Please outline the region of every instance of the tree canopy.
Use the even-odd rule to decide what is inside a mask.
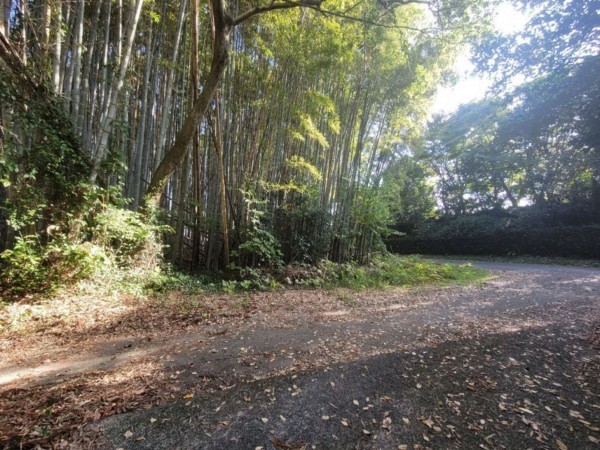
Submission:
[[[103,252],[114,253],[114,244],[98,236],[105,227],[102,203],[121,210],[125,205],[133,211],[125,223],[143,225],[157,205],[162,212],[160,221],[174,231],[165,235],[170,260],[191,269],[278,265],[287,261],[314,262],[322,258],[365,261],[369,258],[399,210],[393,194],[409,184],[390,174],[404,146],[417,140],[438,82],[447,75],[462,42],[481,31],[484,2],[463,0],[350,3],[344,0],[262,2],[213,0],[204,8],[197,0],[162,2],[136,0],[129,2],[107,0],[64,2],[3,0],[0,56],[4,69],[2,120],[4,132],[2,142],[3,218],[2,247],[10,250],[3,261],[13,258],[17,249],[28,249],[47,266],[53,265],[46,246],[61,240],[74,243],[83,254],[85,245],[102,242]],[[143,218],[134,212],[145,205]],[[405,204],[404,213],[416,209]],[[148,234],[140,229],[133,236]]]

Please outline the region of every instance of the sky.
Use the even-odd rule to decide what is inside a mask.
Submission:
[[[470,56],[470,50],[466,49],[457,59],[454,68],[460,80],[453,86],[440,86],[431,109],[432,114],[438,113],[447,114],[456,110],[461,105],[482,98],[491,84],[491,80],[485,77],[475,76],[472,73],[474,67],[469,60]],[[522,30],[528,19],[526,15],[516,10],[512,5],[506,3],[499,6],[493,22],[496,29],[503,34],[509,34]]]

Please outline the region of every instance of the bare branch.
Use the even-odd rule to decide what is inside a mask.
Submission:
[[[302,0],[298,1],[284,1],[280,2],[272,1],[269,5],[256,7],[243,13],[232,19],[232,25],[235,26],[245,21],[254,16],[262,13],[276,10],[296,8],[300,7],[319,8],[323,0]]]
[[[411,27],[385,24],[375,20],[371,20],[350,15],[345,12],[341,12],[323,9],[320,7],[324,0],[306,0],[294,1],[290,0],[278,1],[273,0],[270,4],[264,6],[260,6],[247,11],[230,20],[231,25],[235,26],[257,15],[271,11],[296,8],[305,8],[314,10],[325,15],[362,23],[373,26],[394,29],[406,29],[427,34],[427,30]],[[400,5],[406,5],[415,3],[422,4],[430,4],[429,0],[393,0],[386,3],[386,10],[385,15],[391,11],[387,8]],[[350,10],[359,4],[360,2],[350,8]]]
[[[331,16],[341,18],[346,20],[358,22],[373,26],[384,28],[393,29],[405,29],[414,31],[425,34],[428,34],[428,30],[413,27],[403,26],[398,25],[386,24],[376,21],[345,14],[336,11],[326,10],[319,7],[313,7],[307,6],[307,8],[312,9],[321,13],[327,16]],[[401,4],[407,4],[411,2],[409,2]],[[386,11],[385,15],[390,11]]]

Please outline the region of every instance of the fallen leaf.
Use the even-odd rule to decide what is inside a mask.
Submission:
[[[326,415],[323,415],[322,418],[322,420],[326,421],[330,419],[330,417]]]
[[[404,417],[403,419],[402,417],[403,422],[408,425],[409,423],[410,425],[410,421],[409,419]]]
[[[132,432],[129,430],[128,430],[124,433],[124,437],[127,439],[131,438],[133,436],[133,432]]]
[[[273,446],[282,450],[305,450],[306,448],[306,443],[304,442],[292,443],[287,443],[281,440],[277,439],[272,439],[271,442]]]
[[[382,422],[382,428],[383,428],[389,431],[391,426],[392,421],[391,418],[387,417],[385,417]]]
[[[588,438],[592,443],[596,443],[596,444],[600,442],[599,439],[591,435],[589,435]]]
[[[261,421],[266,424],[269,420],[268,418],[261,418]]]
[[[359,405],[359,401],[357,400],[353,400],[353,404],[357,406]]]
[[[568,450],[568,448],[560,439],[556,439],[556,442],[555,440],[557,447],[561,450]]]
[[[423,424],[430,428],[432,428],[434,424],[434,422],[431,418],[427,418],[423,417],[419,419]]]
[[[150,418],[150,422],[153,423],[154,423],[158,420],[155,418]]]
[[[342,425],[346,427],[348,426],[348,422],[346,420],[342,420],[341,423]]]
[[[286,422],[287,419],[283,416],[281,414],[279,417],[281,421]]]
[[[186,394],[182,397],[185,399],[193,398],[194,396],[194,394],[193,393],[190,393]]]
[[[363,430],[363,434],[367,435],[371,435],[372,434],[371,431],[364,429]]]
[[[569,415],[575,418],[580,419],[584,419],[584,418],[581,413],[575,410],[570,410],[569,413]]]

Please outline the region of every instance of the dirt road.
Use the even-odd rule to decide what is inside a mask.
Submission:
[[[299,312],[287,327],[271,328],[259,319],[235,330],[225,330],[202,345],[192,337],[175,345],[162,363],[182,389],[180,399],[151,409],[114,416],[86,430],[98,432],[92,444],[100,448],[153,449],[206,449],[441,448],[569,448],[573,449],[600,448],[600,270],[543,266],[476,263],[492,271],[496,277],[479,286],[381,293],[375,295],[390,297],[363,308],[359,306],[323,312],[322,320],[306,319]],[[348,298],[347,302],[359,305],[360,299]]]

